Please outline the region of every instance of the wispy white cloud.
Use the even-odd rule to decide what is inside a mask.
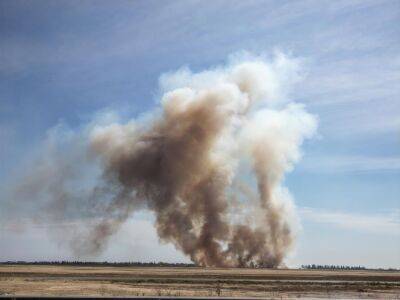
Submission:
[[[365,172],[398,171],[400,170],[400,156],[384,157],[356,156],[330,156],[319,156],[307,157],[300,165],[301,170],[312,172],[321,173],[353,172]]]
[[[299,93],[305,100],[312,110],[316,111],[321,116],[321,133],[325,136],[364,136],[374,134],[400,132],[400,107],[398,103],[400,95],[400,88],[398,84],[400,80],[400,67],[398,55],[387,55],[377,54],[372,57],[368,55],[339,59],[333,58],[329,61],[310,66],[310,74],[299,88]]]
[[[300,215],[303,221],[330,225],[336,227],[343,229],[350,230],[360,231],[368,233],[391,235],[400,236],[400,210],[395,210],[390,213],[380,214],[361,214],[317,209],[309,207],[304,207],[300,209]]]
[[[320,134],[325,138],[337,138],[348,141],[351,139],[375,138],[383,134],[387,135],[391,135],[395,134],[400,135],[400,109],[397,101],[396,94],[391,91],[381,91],[379,96],[377,96],[378,92],[373,89],[366,88],[364,92],[366,99],[357,103],[352,102],[350,95],[355,93],[350,93],[345,97],[337,96],[343,101],[350,100],[346,104],[345,102],[334,104],[332,103],[328,106],[317,110],[320,118]],[[372,94],[376,93],[376,98],[368,100],[371,95],[367,96],[369,90]],[[312,109],[313,113],[316,110]]]

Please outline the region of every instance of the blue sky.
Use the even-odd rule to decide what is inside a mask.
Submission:
[[[319,117],[318,136],[304,144],[304,158],[286,178],[286,184],[294,197],[302,223],[297,250],[291,259],[293,264],[313,263],[400,267],[400,26],[400,1],[112,1],[0,1],[0,180],[4,183],[44,139],[49,129],[62,122],[74,129],[87,122],[95,113],[107,109],[119,111],[132,118],[155,107],[159,75],[186,65],[196,71],[223,63],[229,55],[245,50],[255,54],[271,53],[277,49],[301,60],[306,78],[290,93],[293,100],[304,103],[309,111]],[[32,259],[69,257],[56,247],[40,247],[44,243],[51,244],[40,232],[40,228],[16,234],[3,226],[0,230],[0,259]],[[103,258],[127,260],[143,259],[143,253],[150,253],[146,258],[160,260],[185,259],[169,245],[154,246],[159,244],[151,227],[137,234],[137,230],[149,224],[144,218],[129,223],[133,230],[126,229],[138,242],[129,244],[126,251],[116,247],[107,250]],[[29,253],[17,249],[23,245],[35,245]],[[115,238],[122,241],[124,229]],[[0,209],[3,202],[0,189]]]

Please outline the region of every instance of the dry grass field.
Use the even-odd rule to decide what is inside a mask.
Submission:
[[[192,296],[207,297],[211,296],[232,297],[257,297],[277,299],[300,298],[327,298],[400,299],[400,272],[372,271],[335,271],[301,270],[235,269],[210,268],[126,267],[105,267],[57,266],[1,265],[0,270],[0,296],[135,296]]]

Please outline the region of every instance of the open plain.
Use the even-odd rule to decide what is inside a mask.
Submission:
[[[177,267],[128,267],[94,266],[9,265],[0,265],[0,296],[126,296],[219,297],[256,297],[277,299],[300,298],[331,298],[400,299],[400,272],[378,271],[346,271],[314,270],[274,269],[241,269]]]

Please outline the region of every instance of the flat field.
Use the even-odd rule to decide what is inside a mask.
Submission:
[[[321,270],[265,269],[245,269],[172,267],[149,267],[75,266],[23,265],[0,265],[0,296],[140,296],[158,296],[239,297],[257,297],[273,299],[304,298],[327,298],[400,299],[400,272],[378,271],[325,271]]]

